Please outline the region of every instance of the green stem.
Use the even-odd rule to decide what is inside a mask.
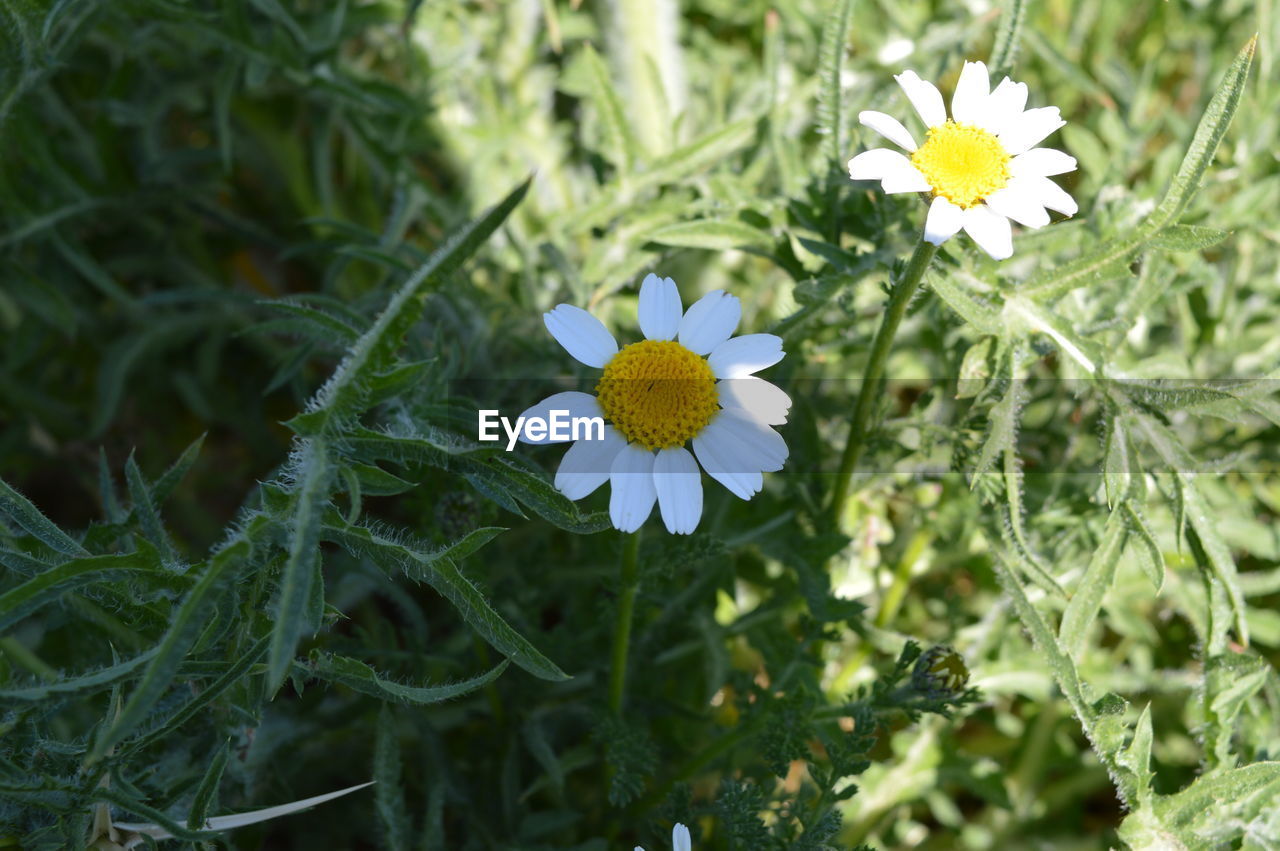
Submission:
[[[883,376],[892,344],[910,301],[919,287],[926,271],[937,250],[937,246],[922,239],[916,248],[903,274],[894,287],[880,326],[873,341],[870,356],[851,421],[849,437],[845,447],[835,485],[831,509],[833,520],[838,523],[843,514],[853,474],[865,444],[871,411],[883,392]]]
[[[609,688],[609,709],[615,715],[620,714],[625,689],[627,664],[635,598],[638,587],[638,561],[639,531],[624,537],[621,565],[621,587],[614,635]]]

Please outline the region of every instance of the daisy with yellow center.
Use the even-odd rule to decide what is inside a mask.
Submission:
[[[995,260],[1012,256],[1011,220],[1035,229],[1049,223],[1048,209],[1072,216],[1079,209],[1073,199],[1048,177],[1075,170],[1076,160],[1059,150],[1034,146],[1065,124],[1056,106],[1025,110],[1028,94],[1027,85],[1006,78],[992,91],[985,63],[966,61],[951,102],[951,115],[948,119],[941,94],[936,87],[909,70],[895,77],[928,129],[924,144],[917,144],[915,137],[895,118],[879,111],[861,111],[859,121],[910,153],[910,157],[882,147],[863,152],[849,161],[850,176],[856,180],[879,180],[885,193],[929,193],[931,200],[923,238],[936,246],[962,229]]]
[[[705,295],[685,312],[674,280],[649,274],[641,284],[638,321],[646,339],[621,348],[602,323],[585,310],[562,303],[543,316],[547,329],[573,358],[604,371],[591,394],[575,391],[556,393],[524,412],[523,417],[548,417],[550,411],[568,411],[571,417],[600,417],[607,421],[602,439],[581,438],[567,450],[555,478],[555,487],[571,499],[582,499],[607,481],[611,484],[610,513],[613,526],[626,533],[639,529],[657,503],[668,532],[687,535],[696,529],[703,509],[700,467],[740,498],[749,499],[763,488],[763,473],[780,470],[788,455],[786,444],[772,426],[785,424],[791,401],[784,391],[753,374],[783,359],[782,340],[773,334],[732,335],[742,317],[739,299],[718,290]],[[521,437],[525,443],[554,443],[550,438],[537,440]]]

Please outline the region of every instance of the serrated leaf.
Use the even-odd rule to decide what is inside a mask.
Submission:
[[[626,117],[622,104],[604,61],[590,44],[584,44],[582,58],[590,88],[591,99],[599,117],[606,156],[624,179],[632,173],[637,157],[638,146]]]
[[[54,550],[72,556],[87,555],[87,551],[78,543],[63,532],[37,509],[33,504],[0,478],[0,511],[16,524]]]
[[[385,703],[380,709],[375,740],[374,756],[375,806],[381,823],[385,846],[394,851],[403,851],[408,848],[409,820],[402,787],[402,769],[397,727],[394,714]]]
[[[385,678],[363,662],[343,656],[325,653],[317,655],[303,671],[329,681],[336,682],[377,698],[416,705],[426,705],[456,698],[478,689],[493,681],[504,672],[509,663],[506,659],[487,673],[456,683],[437,686],[407,686]]]
[[[967,349],[962,360],[957,381],[956,399],[972,398],[977,395],[987,383],[992,373],[991,362],[995,346],[994,337],[984,337]]]
[[[105,755],[113,745],[120,741],[144,719],[172,682],[179,666],[207,624],[208,613],[235,579],[250,551],[250,545],[241,539],[215,554],[208,562],[196,583],[173,614],[171,624],[160,643],[156,654],[131,692],[125,706],[110,726],[96,740],[87,761],[93,762]]]
[[[131,572],[160,572],[158,553],[148,545],[134,553],[87,557],[69,560],[47,570],[0,595],[0,632],[6,630],[14,623],[40,608],[79,587],[126,575]]]
[[[313,590],[319,580],[320,562],[319,539],[324,506],[330,498],[329,481],[332,472],[323,438],[304,440],[297,457],[299,482],[294,492],[288,556],[281,572],[268,659],[267,689],[273,693],[281,686],[291,666],[296,646],[303,636],[316,630],[319,626],[314,609]]]
[[[188,817],[188,823],[203,824],[209,811],[215,804],[219,784],[228,760],[230,749],[230,741],[225,741],[214,755],[194,794]]]
[[[725,160],[735,151],[749,143],[756,136],[756,118],[748,118],[734,122],[708,134],[652,162],[647,170],[638,175],[635,182],[636,188],[651,188],[679,181]]]
[[[1231,822],[1242,823],[1250,820],[1265,808],[1274,808],[1280,800],[1280,761],[1261,761],[1249,765],[1197,778],[1186,788],[1176,794],[1157,798],[1154,807],[1155,813],[1166,828],[1174,833],[1190,847],[1204,847],[1204,837],[1212,837]]]
[[[190,443],[179,457],[151,487],[151,497],[155,505],[161,505],[168,500],[175,488],[185,477],[197,459],[202,448],[207,432],[202,434]]]
[[[972,293],[946,273],[934,271],[926,274],[926,283],[941,299],[967,323],[984,335],[999,335],[1006,332],[1000,309],[983,298]]]
[[[328,343],[338,343],[342,345],[350,345],[358,339],[359,331],[342,319],[304,303],[288,299],[262,300],[259,304],[273,311],[295,317],[304,321],[303,327],[308,327],[307,336],[323,340]]]
[[[1134,485],[1133,462],[1125,423],[1119,414],[1114,414],[1106,419],[1106,429],[1103,448],[1103,476],[1108,505],[1114,509],[1127,497]]]
[[[1126,781],[1129,787],[1127,796],[1129,800],[1139,802],[1139,806],[1148,805],[1152,798],[1152,783],[1153,773],[1150,766],[1153,732],[1149,702],[1143,709],[1136,723],[1133,736],[1129,745],[1117,755],[1117,763],[1126,769],[1130,776]]]
[[[233,686],[242,682],[252,666],[256,664],[265,652],[270,640],[270,632],[257,639],[247,650],[235,657],[234,662],[213,681],[195,694],[192,698],[168,715],[164,720],[136,738],[126,742],[118,748],[118,752],[134,752],[139,751],[164,738],[187,722],[203,709],[210,705]]]
[[[1020,38],[1026,15],[1027,0],[1008,0],[1001,13],[1000,24],[991,53],[990,72],[992,78],[1011,74],[1018,52]]]
[[[1131,533],[1129,540],[1129,551],[1133,553],[1140,567],[1152,583],[1157,593],[1162,590],[1165,576],[1165,564],[1162,551],[1144,518],[1131,501],[1126,501],[1120,506]]]
[[[1100,272],[1125,262],[1160,232],[1178,220],[1195,194],[1239,105],[1256,46],[1256,36],[1245,45],[1226,72],[1202,116],[1183,160],[1160,204],[1132,234],[1109,241],[1096,250],[1053,270],[1033,277],[1021,290],[1043,300],[1052,300],[1071,290],[1094,282]]]
[[[563,529],[581,534],[590,534],[609,529],[612,525],[606,512],[587,515],[582,513],[575,503],[556,490],[553,485],[544,478],[503,457],[495,457],[487,464],[468,458],[452,459],[450,467],[461,473],[483,490],[517,500],[543,518]]]
[[[428,583],[452,603],[463,619],[497,650],[530,673],[547,680],[558,681],[570,678],[505,621],[490,605],[474,584],[459,571],[453,561],[468,556],[503,530],[488,528],[475,530],[453,545],[434,552],[422,552],[382,536],[366,527],[347,524],[333,516],[325,528],[325,536],[355,554],[366,556],[389,572],[403,572],[412,579]]]
[[[1231,232],[1209,227],[1188,225],[1171,225],[1158,232],[1152,240],[1152,247],[1172,251],[1199,251],[1214,246],[1229,237]]]
[[[132,505],[133,514],[147,539],[158,549],[166,561],[172,562],[177,560],[177,554],[163,527],[149,488],[136,463],[135,455],[132,451],[125,464],[126,483]]]
[[[135,657],[82,675],[64,678],[28,687],[0,690],[0,701],[29,701],[36,702],[46,700],[50,695],[64,694],[89,693],[107,687],[129,676],[149,661],[158,652],[158,648],[152,648]]]
[[[768,233],[739,221],[726,219],[703,219],[666,225],[644,235],[643,239],[663,245],[714,250],[728,250],[745,247],[763,248],[771,245],[772,239]]]
[[[1090,560],[1083,577],[1071,596],[1060,623],[1059,638],[1065,652],[1074,658],[1078,658],[1082,652],[1089,629],[1100,609],[1104,598],[1114,582],[1117,564],[1124,549],[1127,536],[1127,527],[1120,513],[1111,511],[1102,537]]]
[[[369,329],[352,345],[343,361],[328,381],[315,395],[304,413],[310,434],[326,434],[334,423],[353,417],[365,403],[369,383],[373,376],[387,369],[403,337],[421,314],[427,292],[470,257],[489,236],[502,224],[527,193],[531,180],[525,180],[504,199],[481,216],[453,233],[434,251],[430,257],[393,295],[387,307]],[[273,665],[276,676],[283,677],[283,672]]]

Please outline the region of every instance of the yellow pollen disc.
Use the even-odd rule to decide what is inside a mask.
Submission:
[[[674,341],[645,340],[625,346],[605,366],[595,391],[605,415],[625,438],[650,450],[681,446],[704,429],[719,408],[715,378],[707,360]]]
[[[911,161],[922,173],[932,188],[934,195],[944,197],[961,208],[970,208],[1007,184],[1010,176],[1008,165],[1011,159],[996,136],[981,128],[948,120],[945,124],[928,129],[927,141],[912,154]]]

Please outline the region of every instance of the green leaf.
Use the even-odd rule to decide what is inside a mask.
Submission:
[[[1106,429],[1103,448],[1103,476],[1108,505],[1114,509],[1127,497],[1134,485],[1133,461],[1125,424],[1121,416],[1116,413],[1106,419]]]
[[[454,562],[473,553],[503,530],[495,528],[476,529],[456,543],[437,552],[422,552],[385,537],[366,527],[350,525],[333,516],[325,527],[325,535],[354,554],[367,556],[385,570],[402,572],[415,581],[427,582],[451,602],[466,622],[491,645],[531,674],[546,680],[558,681],[570,678],[508,624],[490,605],[474,584],[459,571]]]
[[[52,695],[92,692],[109,686],[129,676],[153,657],[158,651],[158,647],[148,650],[132,658],[86,674],[56,680],[24,688],[0,690],[0,701],[20,700],[36,702],[45,700]]]
[[[209,622],[209,612],[234,582],[250,551],[250,545],[241,539],[215,554],[208,562],[196,583],[177,609],[154,657],[133,689],[123,709],[108,728],[98,738],[88,758],[89,763],[97,761],[147,717],[154,705],[169,687],[181,663]]]
[[[234,662],[212,682],[196,693],[194,697],[174,711],[163,721],[137,738],[122,745],[119,751],[130,753],[142,750],[172,733],[206,707],[210,705],[233,686],[241,683],[251,667],[258,662],[267,649],[270,638],[269,633],[260,638],[246,651],[236,656]]]
[[[408,837],[410,825],[402,787],[402,769],[397,727],[394,714],[385,703],[380,709],[375,741],[373,777],[375,784],[375,806],[381,823],[385,845],[392,851],[405,851],[409,846]]]
[[[1153,232],[1171,225],[1179,219],[1199,188],[1204,174],[1209,167],[1240,103],[1257,44],[1256,34],[1240,51],[1224,75],[1200,120],[1190,145],[1166,195],[1143,227]]]
[[[1074,658],[1078,658],[1083,650],[1089,628],[1100,610],[1104,597],[1114,582],[1117,564],[1124,549],[1128,529],[1120,512],[1110,512],[1102,538],[1092,556],[1084,575],[1075,590],[1064,612],[1059,629],[1059,637],[1065,652]]]
[[[183,452],[180,456],[150,488],[152,501],[158,506],[166,502],[176,487],[185,477],[197,459],[206,436],[207,432],[197,437]]]
[[[993,79],[1001,75],[1011,74],[1019,50],[1019,41],[1026,16],[1027,0],[1008,0],[1001,14],[1001,23],[991,52],[990,73]]]
[[[1152,247],[1172,251],[1200,251],[1218,244],[1230,236],[1230,232],[1210,227],[1187,225],[1172,225],[1160,231],[1152,240]]]
[[[87,555],[87,551],[78,543],[63,532],[47,518],[28,500],[0,478],[0,511],[16,524],[54,550],[72,556]]]
[[[1152,780],[1154,775],[1150,766],[1153,732],[1149,702],[1143,709],[1136,724],[1133,737],[1128,747],[1117,755],[1117,763],[1125,769],[1131,777],[1125,779],[1129,786],[1127,796],[1129,800],[1138,802],[1139,806],[1149,805],[1152,798]]]
[[[1163,587],[1165,572],[1165,564],[1162,551],[1146,521],[1132,501],[1126,500],[1120,507],[1131,534],[1129,538],[1130,550],[1134,555],[1140,567],[1152,583],[1158,594]]]
[[[580,534],[592,534],[612,527],[606,511],[588,515],[582,513],[576,504],[557,490],[543,477],[520,467],[515,462],[503,457],[496,457],[487,464],[467,458],[451,459],[450,468],[464,475],[474,484],[490,493],[498,493],[517,500],[543,518],[563,529]]]
[[[456,698],[481,688],[497,679],[510,664],[506,659],[491,670],[474,678],[447,685],[435,686],[407,686],[384,678],[363,662],[343,656],[331,654],[318,654],[305,671],[326,680],[344,685],[362,693],[381,699],[416,705],[426,705]]]
[[[262,300],[257,303],[271,310],[293,316],[303,320],[314,328],[310,329],[316,337],[345,345],[353,344],[359,338],[359,331],[343,320],[328,313],[300,302],[286,299]]]
[[[926,274],[926,283],[941,299],[967,323],[984,335],[999,335],[1006,331],[1000,309],[982,297],[972,293],[950,275],[940,271],[931,271]]]
[[[1020,290],[1043,300],[1056,298],[1073,289],[1093,283],[1108,270],[1123,264],[1162,230],[1172,225],[1180,218],[1196,192],[1239,105],[1256,46],[1256,35],[1243,48],[1230,66],[1202,116],[1183,160],[1160,204],[1132,234],[1106,242],[1096,250],[1053,270],[1034,276]]]
[[[756,137],[756,119],[750,118],[736,121],[710,133],[653,161],[648,169],[636,177],[635,188],[652,188],[680,181],[689,176],[703,171],[725,160],[735,151],[751,142]]]
[[[1163,824],[1178,836],[1190,847],[1204,847],[1203,837],[1211,837],[1226,824],[1247,822],[1269,808],[1273,811],[1280,798],[1280,761],[1261,761],[1246,766],[1196,778],[1187,788],[1174,795],[1157,798],[1154,810]]]
[[[843,62],[847,46],[854,0],[834,0],[824,20],[818,58],[819,92],[817,114],[818,132],[826,137],[824,147],[826,156],[831,166],[839,172],[848,156],[843,136],[844,122],[844,87],[842,77]]]
[[[605,150],[605,155],[618,171],[621,179],[625,180],[633,171],[637,157],[637,143],[627,119],[621,100],[613,84],[608,68],[591,44],[584,44],[582,58],[590,88],[591,98],[599,117]]]
[[[135,553],[101,556],[91,556],[67,561],[55,566],[0,595],[0,632],[45,605],[80,587],[119,577],[130,572],[161,572],[157,553],[149,546]]]
[[[325,444],[322,439],[304,440],[296,458],[298,484],[294,495],[291,519],[289,552],[281,573],[268,660],[267,689],[273,693],[281,686],[291,666],[296,646],[303,636],[316,630],[320,624],[314,619],[313,588],[317,583],[321,560],[319,546],[322,515],[330,496],[329,485],[331,470]]]
[[[369,383],[376,374],[387,369],[403,337],[420,316],[428,293],[473,254],[488,237],[504,222],[528,191],[530,180],[525,180],[502,201],[479,218],[450,235],[419,269],[399,288],[382,314],[348,351],[346,357],[326,384],[320,388],[309,404],[306,413],[312,434],[326,434],[335,423],[355,416],[364,405]],[[274,659],[272,679],[284,677],[284,670],[276,666],[287,663]]]
[[[219,784],[228,761],[230,746],[229,740],[223,742],[211,761],[196,790],[187,819],[187,824],[203,825],[208,814],[215,804]]]
[[[151,491],[137,466],[134,453],[131,452],[125,466],[126,482],[133,508],[133,514],[138,521],[147,540],[156,546],[166,561],[173,562],[178,560],[177,554],[163,527],[157,510],[151,496]]]
[[[723,251],[743,247],[763,248],[771,245],[772,239],[768,233],[739,221],[723,219],[702,219],[663,226],[644,235],[643,239],[665,245]]]

